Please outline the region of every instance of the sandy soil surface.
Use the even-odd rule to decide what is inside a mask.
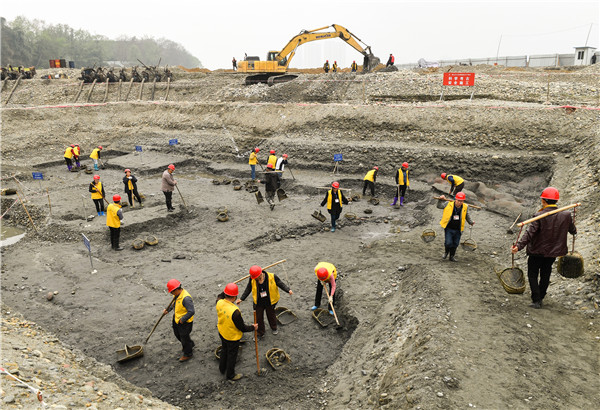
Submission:
[[[73,102],[80,86],[76,80],[35,80],[19,86],[2,114],[2,187],[22,189],[38,231],[33,230],[22,207],[14,206],[2,222],[28,229],[24,240],[2,248],[2,301],[8,308],[56,335],[62,342],[107,365],[133,385],[148,389],[157,397],[181,408],[460,408],[592,408],[600,399],[600,322],[600,241],[600,133],[597,97],[598,73],[592,69],[555,73],[551,91],[542,71],[521,72],[477,68],[483,97],[469,101],[469,93],[452,89],[452,101],[438,102],[441,72],[423,71],[330,76],[302,74],[296,81],[281,85],[244,87],[241,74],[179,73],[165,102],[166,89],[157,90],[155,101],[135,88],[124,102],[125,86],[111,85],[105,103],[103,84],[90,95],[90,104]],[[530,310],[528,289],[523,295],[508,295],[494,273],[510,266],[510,245],[516,236],[506,232],[518,215],[526,219],[538,209],[540,191],[550,183],[561,190],[561,204],[579,202],[577,249],[586,261],[584,277],[565,280],[554,271],[545,309]],[[237,368],[247,376],[235,385],[223,380],[213,353],[219,343],[214,300],[226,283],[244,277],[252,264],[265,265],[285,258],[288,262],[273,269],[296,293],[282,296],[280,304],[292,310],[299,319],[259,341],[260,364],[270,372],[257,376],[253,341],[247,336]],[[111,251],[104,217],[86,218],[94,214],[87,190],[92,174],[68,172],[61,158],[66,145],[80,143],[85,165],[93,145],[103,145],[106,167],[99,171],[109,196],[123,191],[122,169],[131,167],[146,198],[144,208],[126,208],[121,252]],[[475,252],[459,249],[457,263],[442,261],[441,211],[432,197],[447,189],[439,177],[441,171],[465,176],[468,200],[485,209],[473,212]],[[193,296],[197,312],[192,337],[196,344],[193,360],[179,364],[180,347],[166,317],[149,340],[142,358],[118,365],[115,352],[126,344],[141,344],[170,300],[164,285],[174,276]],[[269,148],[289,154],[292,174],[285,173],[283,186],[289,198],[277,203],[273,212],[245,189],[234,190],[232,180],[248,181],[247,153],[259,145],[263,164]],[[362,194],[362,177],[374,164],[380,167],[376,196],[380,205],[370,205],[368,195],[346,206],[340,229],[333,233],[310,214],[318,208],[326,187],[335,179],[355,194]],[[321,328],[311,317],[315,286],[314,265],[322,259],[337,265],[343,297],[337,310],[342,326]],[[160,187],[160,173],[173,162],[182,196],[174,195],[177,212],[167,213]],[[403,161],[411,163],[412,177],[405,207],[393,209],[394,172]],[[292,363],[273,371],[263,355],[273,346],[287,351]],[[135,251],[132,240],[157,235],[160,244]],[[332,174],[334,153],[344,153],[339,175]],[[82,240],[82,232],[91,240],[94,272]],[[436,231],[435,241],[426,244],[420,236],[426,228]],[[252,306],[248,300],[241,307],[244,318],[251,322]],[[229,221],[220,223],[216,218],[219,208],[228,209]],[[14,203],[14,196],[2,196],[2,212]],[[44,182],[32,181],[31,171],[44,172]],[[526,270],[526,256],[520,253],[516,264]],[[52,211],[50,216],[46,188],[50,191]],[[34,377],[25,366],[20,376]],[[59,291],[50,302],[45,295]]]

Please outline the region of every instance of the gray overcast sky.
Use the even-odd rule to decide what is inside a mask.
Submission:
[[[230,68],[233,55],[240,61],[245,53],[265,58],[268,50],[280,50],[295,35],[304,29],[310,30],[335,23],[344,26],[372,47],[373,53],[385,61],[390,52],[395,54],[397,63],[416,62],[420,57],[429,60],[476,57],[495,57],[500,43],[499,56],[573,52],[573,47],[585,45],[591,25],[588,46],[599,47],[600,1],[437,1],[407,1],[395,0],[353,1],[324,0],[284,1],[241,0],[227,1],[180,1],[130,0],[85,1],[24,0],[20,1],[3,1],[0,14],[11,22],[18,15],[52,24],[64,24],[114,39],[121,35],[159,38],[164,37],[180,43],[209,69]],[[342,41],[335,39],[312,42],[298,48],[290,67],[318,67],[325,59],[336,60],[342,66],[349,66],[353,59],[362,62],[362,56]]]

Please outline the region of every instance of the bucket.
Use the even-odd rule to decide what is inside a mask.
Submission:
[[[56,68],[55,61],[54,59],[50,59],[49,62],[49,67],[52,68]]]
[[[68,64],[69,68],[71,69],[75,69],[75,62],[73,61],[69,61]]]
[[[67,68],[67,64],[65,59],[61,59],[59,60],[60,64],[60,68]]]
[[[60,59],[55,59],[55,68],[61,68],[61,64]]]
[[[435,240],[436,236],[436,232],[434,230],[430,229],[425,229],[427,230],[424,230],[421,236],[421,238],[425,243],[429,243]]]
[[[584,264],[583,257],[577,252],[572,252],[559,258],[557,264],[557,270],[560,275],[566,278],[578,278],[584,274]]]

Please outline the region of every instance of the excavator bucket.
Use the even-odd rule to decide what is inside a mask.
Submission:
[[[370,72],[377,67],[380,63],[380,59],[371,53],[369,53],[364,56],[363,67],[363,72]]]

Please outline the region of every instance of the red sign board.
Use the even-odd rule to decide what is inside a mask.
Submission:
[[[475,73],[444,73],[443,80],[443,86],[474,86],[475,78]]]

